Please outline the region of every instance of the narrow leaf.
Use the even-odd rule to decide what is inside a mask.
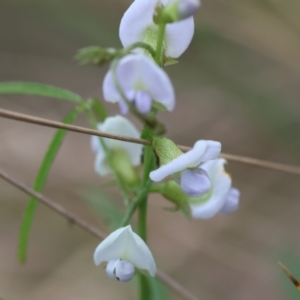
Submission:
[[[43,96],[48,97],[80,103],[83,101],[80,96],[70,91],[52,86],[37,83],[15,82],[2,82],[0,85],[0,94],[24,94],[38,96]]]
[[[36,177],[34,187],[34,191],[41,192],[45,184],[52,165],[67,133],[67,130],[58,129],[51,142],[45,155]],[[37,201],[33,196],[29,201],[26,208],[22,222],[19,235],[18,254],[19,261],[22,263],[26,262],[27,254],[27,250],[30,230],[35,210],[37,203]],[[80,112],[79,108],[74,108],[64,117],[63,123],[68,124],[73,123],[75,119]]]
[[[151,299],[160,300],[166,300],[171,299],[169,291],[165,288],[163,284],[156,278],[155,278],[148,276],[147,279],[150,286],[151,292]]]

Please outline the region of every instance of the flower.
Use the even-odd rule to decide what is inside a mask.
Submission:
[[[175,104],[175,93],[171,82],[168,76],[161,68],[157,66],[153,60],[142,54],[131,54],[121,59],[118,64],[115,75],[111,69],[105,76],[103,84],[103,94],[106,101],[114,103],[119,102],[122,114],[128,113],[128,106],[114,82],[114,75],[119,84],[123,94],[124,94],[128,101],[132,103],[140,113],[145,114],[149,113],[153,104],[164,110],[173,111]]]
[[[160,181],[172,174],[180,184],[183,191],[190,196],[195,197],[199,197],[206,193],[210,190],[211,186],[209,178],[206,172],[202,167],[202,163],[207,161],[216,159],[219,155],[221,150],[221,146],[220,142],[207,140],[198,140],[191,150],[179,156],[168,163],[163,165],[156,170],[150,173],[150,178],[154,181]]]
[[[102,139],[107,149],[110,153],[113,160],[117,154],[121,154],[124,164],[126,158],[129,162],[132,166],[138,166],[141,161],[142,150],[143,146],[138,144],[121,141],[105,138]],[[118,115],[106,118],[104,122],[97,125],[98,129],[105,132],[114,134],[118,134],[132,137],[139,138],[139,132],[133,124],[129,120],[122,116]],[[91,136],[91,144],[92,150],[96,153],[95,168],[96,171],[99,175],[104,176],[113,173],[111,167],[108,162],[106,152],[100,142],[99,137],[95,136]]]
[[[127,47],[137,42],[141,41],[149,44],[154,48],[156,48],[158,29],[158,25],[154,23],[153,18],[156,6],[159,3],[166,5],[175,1],[173,0],[164,0],[160,1],[156,0],[135,0],[127,10],[122,18],[119,30],[120,39],[124,47]],[[192,39],[194,32],[194,22],[193,17],[190,17],[181,21],[170,24],[167,24],[164,42],[164,55],[168,57],[177,58],[187,49]]]
[[[233,212],[238,209],[240,193],[237,189],[231,187],[231,179],[229,175],[225,172],[224,167],[226,160],[222,159],[218,159],[210,161],[203,164],[201,168],[206,171],[211,182],[211,190],[205,195],[200,198],[196,199],[195,202],[191,203],[190,204],[191,211],[194,218],[199,218],[206,219],[210,218],[214,216],[218,213],[225,214]]]
[[[94,261],[97,266],[104,262],[108,262],[106,269],[107,275],[112,278],[115,278],[121,281],[129,281],[134,275],[136,268],[154,277],[156,273],[156,265],[153,257],[148,247],[142,239],[137,234],[133,232],[130,225],[120,228],[113,232],[98,245],[94,253]]]

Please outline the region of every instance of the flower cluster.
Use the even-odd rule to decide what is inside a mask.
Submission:
[[[235,211],[239,204],[239,191],[231,186],[231,178],[224,170],[225,159],[219,158],[221,150],[221,143],[217,141],[205,140],[198,140],[190,151],[183,153],[171,140],[160,136],[158,122],[154,119],[157,111],[172,111],[175,106],[175,93],[171,80],[167,74],[161,67],[178,57],[186,50],[190,43],[194,32],[194,22],[193,15],[200,5],[200,0],[135,0],[125,13],[121,21],[119,35],[125,50],[120,55],[115,57],[103,81],[103,96],[107,102],[118,103],[122,115],[126,114],[130,111],[147,124],[141,135],[143,139],[149,122],[151,123],[151,135],[146,138],[151,141],[159,165],[146,174],[154,182],[165,181],[152,190],[159,192],[178,207],[188,207],[192,217],[205,219],[210,218],[218,214],[225,214]],[[155,277],[156,267],[152,254],[143,240],[128,226],[120,228],[109,235],[105,240],[100,243],[95,252],[94,259],[96,266],[107,261],[106,272],[108,276],[125,282],[130,280],[137,270]],[[145,158],[145,152],[141,145],[120,141],[111,140],[93,136],[91,142],[92,148],[96,155],[95,169],[98,174],[103,176],[111,174],[121,180],[128,188],[131,193],[137,197],[137,188],[144,190],[145,186],[139,186],[145,181],[140,179],[138,167]],[[98,127],[100,131],[138,138],[140,134],[137,128],[125,117],[118,115],[106,118]]]

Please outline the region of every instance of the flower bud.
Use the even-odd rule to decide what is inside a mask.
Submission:
[[[165,21],[163,22],[170,23],[177,22],[188,18],[193,16],[200,6],[200,1],[198,0],[178,0],[172,2],[164,7],[161,11],[161,18]]]

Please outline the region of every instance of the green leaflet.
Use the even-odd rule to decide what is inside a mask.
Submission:
[[[64,100],[71,101],[77,103],[82,103],[82,100],[80,96],[70,91],[63,89],[58,88],[53,86],[35,83],[17,82],[2,82],[0,85],[0,94],[20,94],[24,95],[24,94],[49,97]]]
[[[35,180],[34,187],[34,191],[41,192],[45,184],[52,165],[67,133],[66,130],[59,129],[55,134],[50,144],[42,162]],[[37,203],[37,201],[33,196],[29,201],[25,210],[21,226],[19,235],[18,252],[18,258],[21,263],[25,263],[27,256],[27,250],[30,230],[35,210]],[[67,114],[63,120],[63,123],[68,124],[72,124],[77,116],[81,111],[79,108],[75,108]]]

